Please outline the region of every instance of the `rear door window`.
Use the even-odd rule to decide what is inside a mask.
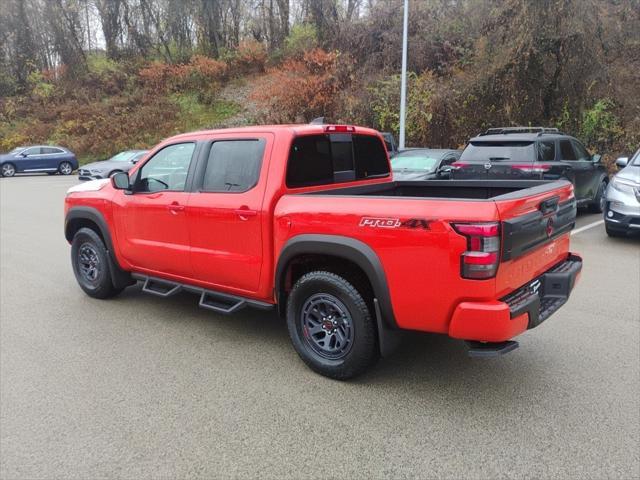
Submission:
[[[572,144],[578,160],[583,160],[581,161],[589,160],[590,156],[586,150],[579,142],[572,140],[571,142]]]
[[[386,151],[382,141],[377,137],[368,135],[346,134],[310,135],[298,137],[293,141],[288,162],[286,181],[287,186],[293,188],[298,187],[336,183],[389,175],[389,165]]]
[[[538,147],[538,161],[551,161],[555,160],[555,141],[542,141],[544,142],[539,142]]]
[[[63,153],[63,151],[57,148],[51,147],[42,147],[42,149],[41,149],[43,154],[59,154]]]
[[[563,160],[571,161],[578,160],[571,143],[570,140],[560,140],[559,145],[560,143],[560,151],[562,159]]]
[[[265,141],[260,139],[248,139],[246,140],[225,140],[217,141],[212,144],[208,158],[203,181],[202,191],[209,192],[246,192],[256,185],[259,177],[265,145]]]

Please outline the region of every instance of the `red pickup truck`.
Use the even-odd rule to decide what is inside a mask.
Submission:
[[[92,297],[109,298],[140,280],[144,292],[166,297],[185,290],[199,294],[199,305],[226,315],[247,306],[276,310],[286,319],[293,344],[300,357],[316,372],[339,380],[353,377],[393,350],[402,329],[440,333],[469,342],[471,356],[500,355],[518,346],[512,338],[538,325],[566,302],[582,269],[582,258],[569,251],[570,233],[575,221],[576,204],[571,183],[565,181],[445,180],[394,182],[383,140],[375,130],[345,125],[292,125],[255,127],[196,132],[172,137],[156,147],[128,173],[71,187],[65,199],[65,238],[70,242],[72,266],[81,288]]]

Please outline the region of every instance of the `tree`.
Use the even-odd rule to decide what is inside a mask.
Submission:
[[[106,51],[109,58],[114,59],[118,57],[118,38],[121,32],[121,14],[122,0],[95,0],[95,4],[99,13],[106,46]]]

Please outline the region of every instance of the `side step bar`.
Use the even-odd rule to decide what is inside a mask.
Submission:
[[[132,277],[137,280],[144,282],[142,290],[143,292],[166,298],[174,295],[182,291],[193,293],[200,295],[199,306],[216,312],[222,314],[231,314],[248,306],[260,309],[267,310],[273,309],[276,305],[244,297],[234,295],[222,292],[209,290],[194,286],[134,273]]]
[[[519,347],[519,343],[516,341],[509,341],[493,343],[491,342],[465,341],[469,348],[468,353],[469,357],[488,358],[503,355],[512,351]]]

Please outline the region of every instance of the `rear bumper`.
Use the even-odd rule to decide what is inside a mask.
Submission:
[[[487,302],[461,302],[455,310],[449,328],[449,336],[456,338],[486,342],[504,342],[529,329],[536,327],[558,310],[568,299],[579,277],[582,267],[582,258],[575,254],[569,254],[564,261],[556,265],[532,281],[499,300]]]

